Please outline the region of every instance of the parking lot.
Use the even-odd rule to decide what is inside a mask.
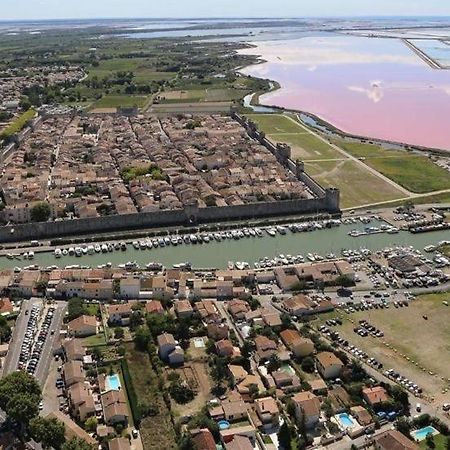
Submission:
[[[4,371],[5,375],[19,369],[24,370],[35,377],[42,386],[47,376],[49,366],[59,335],[66,306],[65,302],[60,302],[50,305],[44,304],[43,299],[33,299],[23,303],[21,312],[15,326],[13,336],[8,354],[6,360]]]

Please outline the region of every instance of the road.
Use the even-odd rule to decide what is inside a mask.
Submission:
[[[33,299],[23,301],[21,310],[15,324],[7,355],[5,359],[5,363],[3,369],[3,376],[5,376],[17,369],[23,340],[25,334],[30,312],[34,305],[38,305],[43,306],[43,300],[39,298],[31,298]],[[29,314],[25,314],[27,310]]]

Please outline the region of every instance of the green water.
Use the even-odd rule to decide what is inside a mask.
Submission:
[[[289,230],[286,235],[278,235],[271,237],[265,233],[263,237],[250,237],[237,240],[225,240],[221,242],[214,241],[207,244],[187,244],[142,250],[136,250],[130,244],[127,251],[116,251],[108,253],[99,253],[80,257],[66,256],[56,259],[52,253],[36,253],[33,260],[10,260],[5,257],[0,258],[0,268],[37,264],[44,267],[52,265],[63,267],[69,265],[88,265],[92,267],[111,262],[113,266],[135,260],[141,267],[150,262],[159,262],[169,267],[175,264],[190,261],[194,267],[203,268],[225,268],[228,261],[245,261],[252,263],[266,256],[272,258],[280,254],[302,255],[306,258],[306,254],[315,252],[324,256],[330,252],[340,255],[342,249],[354,249],[367,248],[371,250],[377,250],[387,247],[398,245],[411,245],[420,250],[427,245],[450,239],[450,233],[446,231],[434,232],[414,235],[407,232],[401,232],[397,234],[380,234],[358,237],[348,237],[348,232],[355,229],[363,229],[368,226],[358,222],[358,224],[342,225],[335,228],[293,234]],[[382,223],[373,221],[370,225],[376,226]]]

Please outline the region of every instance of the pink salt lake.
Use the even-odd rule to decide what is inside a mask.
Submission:
[[[246,49],[246,53],[260,55],[267,63],[249,67],[242,71],[246,74],[278,81],[282,88],[259,98],[261,104],[300,110],[312,113],[348,133],[428,147],[450,149],[450,71],[433,69],[424,62],[399,40],[357,37],[331,36],[327,37],[311,37],[294,40],[257,43],[257,49]]]

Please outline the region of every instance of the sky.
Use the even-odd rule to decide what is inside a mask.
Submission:
[[[332,16],[399,15],[450,16],[450,0],[275,0],[122,0],[0,0],[2,4],[0,20],[18,20],[22,19],[33,20],[42,19],[128,17],[160,18],[165,17],[187,18],[214,17],[280,17]]]

